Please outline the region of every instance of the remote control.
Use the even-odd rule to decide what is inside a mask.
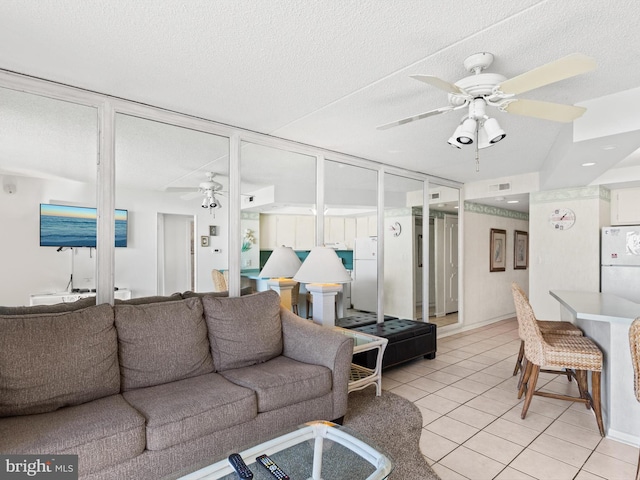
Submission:
[[[289,476],[269,457],[266,455],[259,455],[256,459],[259,463],[265,467],[276,479],[281,480],[290,480]]]
[[[228,456],[228,460],[230,464],[234,469],[238,475],[238,478],[243,479],[253,479],[253,474],[249,468],[245,463],[242,458],[238,453],[234,453]]]

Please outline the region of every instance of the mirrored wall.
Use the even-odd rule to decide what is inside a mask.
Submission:
[[[329,160],[325,164],[325,185],[324,230],[325,245],[335,248],[345,267],[351,273],[352,283],[343,285],[342,298],[338,300],[338,317],[367,313],[376,314],[378,309],[377,230],[377,171]]]
[[[126,210],[128,214],[127,248],[115,248],[115,287],[129,289],[134,296],[165,295],[189,290],[203,292],[227,288],[214,285],[213,269],[223,272],[228,269],[229,205],[228,191],[229,173],[229,143],[228,138],[129,115],[117,114],[115,134],[116,184],[116,208]]]
[[[424,261],[428,260],[422,251],[423,229],[423,188],[424,182],[392,174],[386,173],[384,180],[384,230],[385,234],[384,247],[384,315],[415,320],[423,318],[422,278]]]
[[[56,303],[53,298],[43,295],[58,292],[95,289],[95,214],[96,200],[96,169],[98,150],[98,116],[95,108],[0,87],[0,197],[0,218],[2,222],[2,234],[0,238],[0,256],[3,266],[0,274],[3,287],[0,291],[0,305],[28,305],[32,303]],[[92,213],[94,230],[90,229]]]
[[[459,261],[458,216],[460,201],[460,189],[434,184],[429,184],[429,256],[431,260],[429,264],[429,321],[441,327],[458,323],[459,281]]]

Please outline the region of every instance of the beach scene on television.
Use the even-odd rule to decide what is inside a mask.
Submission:
[[[59,205],[40,204],[40,246],[66,247],[96,247],[97,213],[95,208]],[[115,210],[115,247],[127,247],[127,210]]]

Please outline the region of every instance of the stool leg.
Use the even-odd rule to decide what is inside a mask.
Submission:
[[[585,405],[588,410],[591,408],[591,402],[588,391],[587,371],[583,370],[576,370],[575,372],[577,385],[580,393],[580,398],[585,399],[586,401]]]
[[[526,365],[520,383],[518,393],[518,399],[522,398],[522,396],[524,392],[528,387],[528,383],[532,368],[533,364],[531,362],[527,361],[526,360]]]
[[[540,367],[529,362],[527,369],[530,365],[532,365],[530,374],[527,384],[527,391],[521,415],[522,420],[523,418],[524,420],[532,399],[535,389],[539,373]]]
[[[601,405],[601,372],[597,371],[592,371],[592,390],[591,394],[594,414],[595,414],[600,433],[603,438],[605,436],[605,432],[602,418]]]
[[[524,380],[524,375],[526,368],[527,364],[529,363],[525,356],[524,358],[523,356],[522,363],[520,369],[521,371],[519,380],[517,385],[517,389],[520,390]]]
[[[515,376],[522,367],[522,362],[524,355],[524,342],[525,341],[521,340],[520,348],[515,367],[513,372],[513,376]]]

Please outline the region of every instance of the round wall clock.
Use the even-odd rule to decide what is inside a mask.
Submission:
[[[394,237],[398,237],[401,233],[402,229],[401,224],[398,222],[394,222],[390,227]]]
[[[574,224],[576,219],[576,215],[571,209],[565,208],[559,208],[552,211],[549,217],[550,226],[557,230],[565,230],[571,228]]]

